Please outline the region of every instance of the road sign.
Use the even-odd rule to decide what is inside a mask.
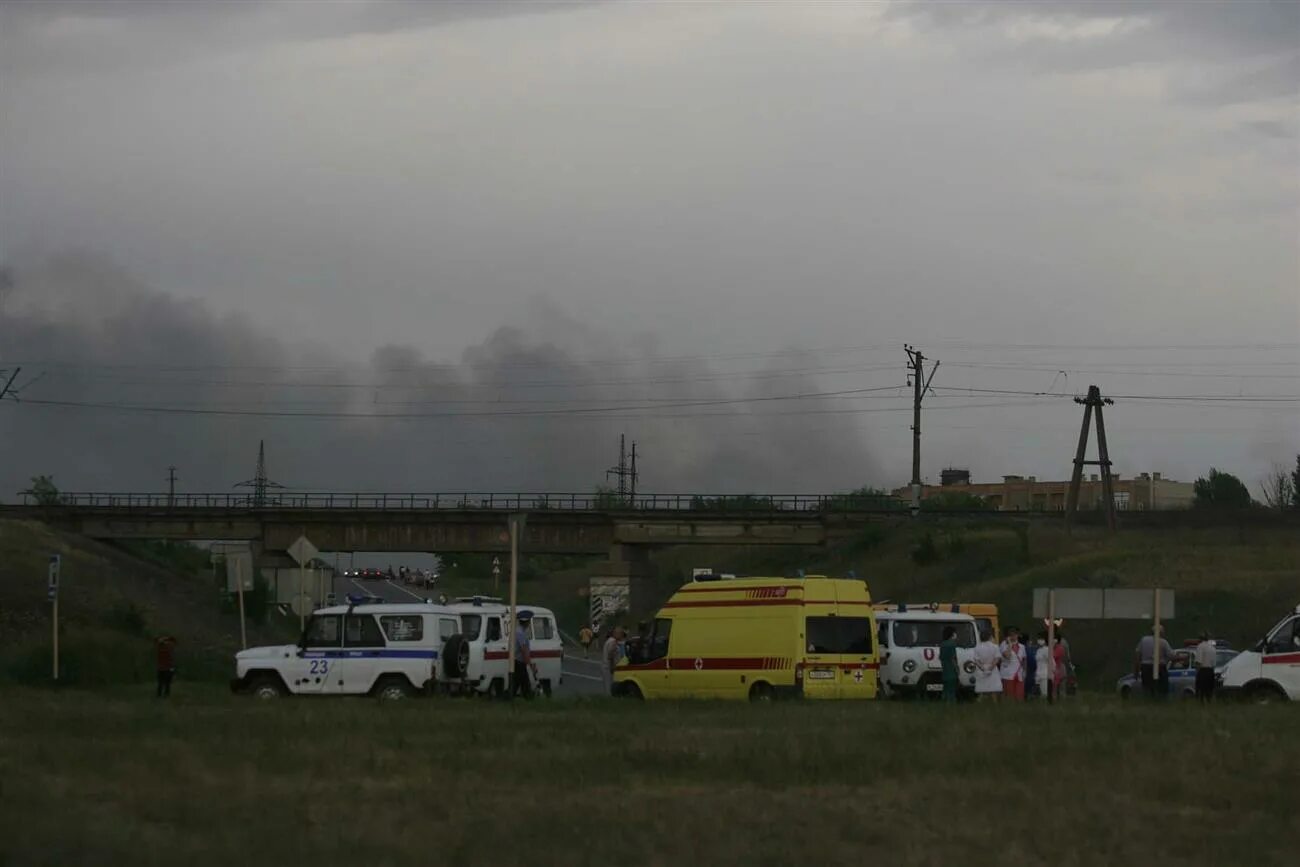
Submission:
[[[50,556],[47,573],[47,588],[48,600],[52,602],[56,601],[58,594],[61,564],[61,555],[55,554]]]
[[[1104,589],[1054,588],[1054,617],[1069,619],[1118,619],[1151,620],[1156,616],[1155,605],[1156,593],[1155,589]],[[1173,619],[1175,615],[1175,593],[1171,590],[1161,590],[1159,596],[1160,604],[1159,619]],[[1048,616],[1048,588],[1036,588],[1033,597],[1033,616],[1040,619]]]
[[[289,548],[287,552],[292,559],[301,566],[305,566],[318,557],[319,553],[318,549],[304,536],[300,536]]]
[[[297,595],[292,599],[291,604],[292,609],[300,618],[305,617],[311,614],[313,610],[313,601],[311,597],[305,593]]]

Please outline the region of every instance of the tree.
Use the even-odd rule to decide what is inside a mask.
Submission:
[[[1260,488],[1264,502],[1269,508],[1281,511],[1295,506],[1295,494],[1293,474],[1287,472],[1284,466],[1279,464],[1274,466],[1268,475],[1259,482]]]
[[[1293,508],[1300,509],[1300,454],[1297,454],[1296,461],[1296,468],[1291,476],[1292,486],[1292,504]]]
[[[1215,468],[1211,468],[1208,478],[1198,478],[1194,484],[1194,507],[1199,508],[1222,509],[1246,509],[1253,504],[1247,487],[1233,474],[1219,471]]]
[[[58,505],[60,498],[60,493],[53,481],[53,477],[48,475],[42,475],[31,478],[31,487],[22,493],[32,496],[37,505],[46,506]]]
[[[922,511],[950,511],[954,512],[965,511],[991,511],[992,509],[988,502],[978,495],[965,491],[942,491],[921,501],[920,507]]]

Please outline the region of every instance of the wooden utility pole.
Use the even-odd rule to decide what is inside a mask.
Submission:
[[[920,454],[921,422],[921,408],[924,397],[930,388],[930,383],[939,364],[938,360],[933,364],[928,378],[925,378],[924,367],[925,358],[921,351],[905,344],[905,350],[908,356],[909,377],[914,388],[913,422],[912,426],[913,438],[911,493],[911,510],[913,515],[919,514],[921,489]]]
[[[168,481],[169,485],[168,502],[168,508],[174,507],[175,503],[175,495],[176,473],[177,467],[173,465],[168,467]]]
[[[1082,425],[1074,462],[1074,466],[1066,503],[1065,516],[1067,528],[1071,527],[1078,506],[1084,466],[1100,466],[1104,503],[1108,528],[1112,533],[1118,528],[1110,463],[1103,416],[1103,405],[1112,405],[1114,401],[1102,397],[1098,386],[1090,385],[1086,398],[1075,398],[1075,402],[1085,407]],[[1086,461],[1086,449],[1094,411],[1098,445],[1098,461]]]

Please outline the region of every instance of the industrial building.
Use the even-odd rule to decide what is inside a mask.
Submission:
[[[1005,475],[1001,482],[973,483],[968,469],[948,468],[941,472],[939,485],[923,485],[920,493],[923,500],[943,494],[966,494],[981,498],[993,509],[1003,511],[1064,511],[1070,481],[1040,481],[1034,476]],[[1191,508],[1194,498],[1193,483],[1165,479],[1160,472],[1143,473],[1130,479],[1112,473],[1112,484],[1116,508],[1120,510],[1172,510]],[[1089,474],[1083,480],[1080,487],[1079,506],[1081,510],[1099,509],[1103,502],[1103,487],[1099,474]],[[895,496],[907,500],[912,495],[909,487],[896,489]]]

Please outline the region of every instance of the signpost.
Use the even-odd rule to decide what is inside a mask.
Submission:
[[[515,513],[508,517],[511,550],[510,571],[509,604],[510,608],[509,627],[511,631],[508,637],[508,696],[513,698],[516,649],[516,644],[514,631],[517,627],[517,586],[519,538],[525,526],[527,517],[525,513]],[[494,557],[494,574],[499,574],[499,565]]]
[[[61,555],[54,554],[50,555],[47,573],[47,590],[48,598],[52,605],[53,642],[52,647],[52,674],[55,681],[59,679],[59,641],[58,618],[58,597],[61,563]]]
[[[1151,589],[1118,589],[1038,588],[1033,591],[1033,612],[1034,618],[1047,618],[1049,649],[1054,648],[1056,619],[1119,619],[1152,620],[1155,643],[1152,671],[1158,672],[1160,663],[1160,632],[1162,619],[1175,619],[1175,594],[1173,590]]]
[[[298,564],[298,592],[293,602],[293,608],[300,617],[300,631],[305,629],[305,618],[310,609],[311,605],[305,577],[305,567],[319,556],[319,551],[304,535],[300,535],[296,541],[290,546],[287,552],[292,559]]]
[[[237,557],[234,559],[235,565],[241,636],[241,649],[247,649],[244,595],[244,584],[241,567],[243,558]]]

